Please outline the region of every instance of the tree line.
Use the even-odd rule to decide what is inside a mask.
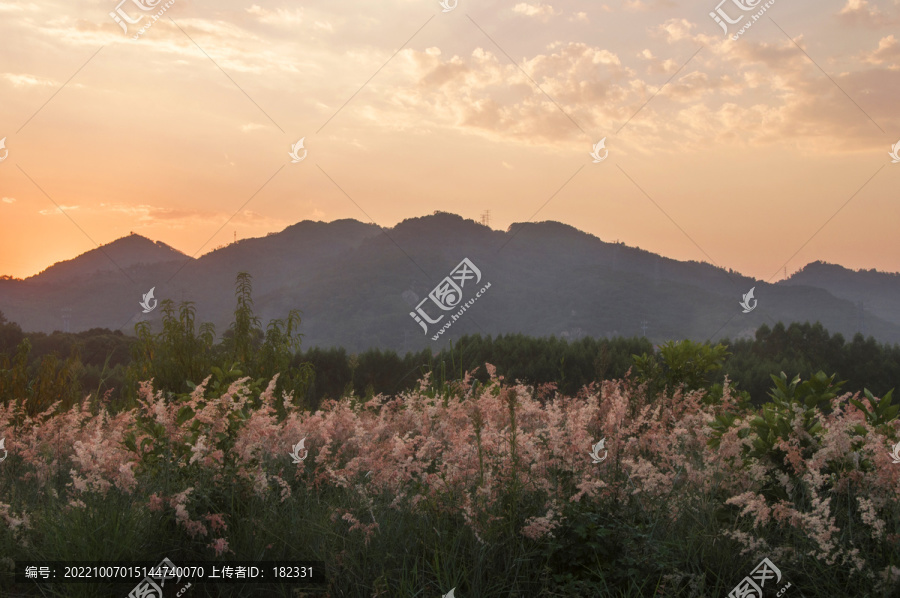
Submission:
[[[568,395],[576,395],[584,386],[601,380],[624,378],[629,372],[651,392],[674,391],[682,384],[689,389],[707,388],[712,394],[720,392],[725,375],[747,400],[759,405],[766,401],[775,375],[782,373],[809,381],[820,371],[836,375],[844,391],[861,392],[866,388],[879,397],[900,384],[900,346],[883,344],[857,333],[849,343],[839,334],[831,335],[818,323],[762,325],[753,339],[723,340],[716,344],[674,340],[657,347],[645,338],[537,338],[516,334],[494,336],[466,335],[436,354],[429,349],[401,356],[390,350],[374,349],[349,355],[343,348],[301,348],[300,312],[295,310],[263,327],[253,310],[251,276],[240,272],[235,283],[236,304],[233,323],[218,338],[212,324],[196,322],[193,303],[161,302],[162,330],[155,333],[148,322],[137,323],[134,336],[101,328],[75,333],[26,333],[0,313],[0,403],[24,398],[33,414],[60,400],[66,406],[90,395],[112,407],[133,405],[140,382],[153,378],[155,388],[172,396],[191,391],[208,376],[212,377],[207,389],[221,391],[240,377],[249,376],[260,391],[278,373],[277,390],[293,392],[293,401],[315,410],[323,401],[353,394],[360,399],[412,390],[425,375],[436,391],[472,372],[480,382],[487,382],[486,362],[492,364],[507,381],[550,387]]]

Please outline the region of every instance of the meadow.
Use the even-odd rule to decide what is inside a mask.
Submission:
[[[892,400],[835,393],[832,379],[777,380],[771,401],[759,411],[731,394],[727,380],[718,397],[702,390],[655,395],[629,377],[588,386],[576,397],[561,396],[551,385],[535,388],[503,381],[488,364],[489,384],[473,383],[471,376],[440,388],[424,378],[417,390],[394,397],[329,401],[313,413],[276,394],[277,376],[258,394],[245,376],[219,387],[208,377],[190,393],[169,398],[145,381],[135,407],[112,413],[98,398],[28,416],[21,402],[0,406],[0,433],[11,453],[0,467],[0,565],[9,572],[15,559],[76,560],[323,560],[330,581],[327,588],[312,588],[194,585],[193,596],[442,596],[455,587],[455,596],[724,596],[765,557],[777,566],[794,596],[897,596],[900,583],[900,467],[889,455],[900,428]],[[12,584],[6,577],[4,595],[125,596],[130,588],[70,584],[36,590]],[[300,464],[288,455],[305,438]]]

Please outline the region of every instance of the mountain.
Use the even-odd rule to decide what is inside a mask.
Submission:
[[[348,219],[329,223],[304,221],[262,238],[245,239],[193,259],[165,245],[132,235],[54,266],[27,280],[0,280],[0,311],[27,330],[50,332],[68,325],[72,332],[101,326],[132,333],[135,321],[147,320],[159,329],[161,308],[144,315],[138,302],[152,286],[157,300],[195,301],[197,322],[212,321],[221,334],[232,320],[235,274],[245,270],[253,276],[254,307],[263,324],[294,309],[302,310],[304,346],[342,346],[351,352],[377,347],[406,351],[440,346],[467,333],[521,333],[538,336],[646,336],[654,342],[684,338],[700,340],[749,336],[762,324],[819,321],[831,332],[850,338],[862,328],[883,342],[900,343],[900,275],[852,271],[826,264],[811,264],[786,281],[770,284],[698,261],[680,262],[620,243],[610,243],[558,222],[518,223],[501,232],[452,214],[438,212],[433,215],[408,219],[389,229]],[[462,291],[462,302],[446,312],[427,297],[440,286],[452,293],[442,297],[446,304],[457,304],[456,290]],[[428,325],[427,335],[411,314],[424,299],[423,312],[440,323]],[[480,272],[480,281],[473,269],[449,283],[446,279],[465,259]],[[746,315],[738,303],[753,286],[757,306]],[[468,302],[468,308],[436,342],[431,338]],[[476,301],[475,292],[491,283]],[[452,288],[457,279],[464,280],[461,289]]]
[[[116,240],[108,244],[89,251],[73,259],[56,263],[26,280],[43,283],[61,283],[102,272],[131,268],[137,266],[190,259],[187,255],[159,241],[154,241],[133,233],[128,236]]]
[[[784,284],[789,285],[800,285],[818,287],[826,290],[834,296],[851,301],[871,314],[889,321],[897,322],[900,317],[900,273],[889,273],[872,270],[850,270],[838,265],[821,262],[813,262],[791,276]]]

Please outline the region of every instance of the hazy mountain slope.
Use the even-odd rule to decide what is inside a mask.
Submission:
[[[189,257],[164,243],[151,240],[139,235],[132,234],[100,247],[88,251],[75,258],[56,263],[26,280],[46,284],[63,283],[75,278],[81,278],[95,273],[115,271],[120,268],[126,270],[137,265],[149,265],[178,260],[185,260]]]
[[[838,265],[821,262],[813,262],[791,276],[784,284],[813,286],[824,289],[836,297],[855,302],[862,302],[864,309],[878,317],[900,325],[900,274],[866,270],[853,271]],[[864,322],[866,329],[870,327]]]
[[[349,219],[328,223],[305,221],[263,238],[241,240],[194,260],[176,252],[177,261],[126,261],[121,239],[104,247],[130,265],[122,271],[97,268],[95,253],[65,262],[65,271],[78,276],[39,276],[23,281],[0,281],[0,310],[27,330],[63,329],[63,309],[68,307],[71,331],[100,326],[131,331],[140,317],[159,325],[161,308],[144,315],[137,302],[153,286],[158,300],[195,301],[198,322],[212,321],[221,334],[230,322],[234,304],[234,279],[239,270],[253,275],[255,308],[263,323],[299,308],[303,313],[304,345],[343,346],[352,351],[380,347],[408,350],[439,346],[468,332],[579,336],[645,335],[657,342],[677,338],[714,339],[752,334],[763,323],[820,321],[830,331],[852,338],[860,320],[852,284],[857,280],[867,289],[864,321],[868,331],[881,341],[900,342],[900,323],[883,313],[900,295],[889,277],[873,281],[845,270],[813,269],[784,283],[767,284],[699,262],[680,262],[621,244],[611,243],[556,222],[514,224],[509,231],[496,231],[456,215],[441,213],[406,220],[387,230]],[[492,287],[436,342],[430,339],[454,312],[444,312],[426,302],[431,317],[448,314],[425,334],[409,313],[465,257],[481,270],[482,280],[464,287],[463,303],[489,281]],[[754,286],[757,308],[745,315],[738,302]]]

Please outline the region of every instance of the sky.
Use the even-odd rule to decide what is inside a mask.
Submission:
[[[0,274],[23,278],[134,231],[196,257],[235,239],[264,236],[303,220],[356,219],[386,227],[439,210],[478,220],[489,209],[491,228],[504,231],[514,222],[557,220],[597,236],[678,259],[709,262],[769,282],[817,260],[900,273],[900,165],[889,155],[900,136],[900,0],[821,0],[816,2],[744,0],[511,1],[425,0],[262,2],[167,0],[0,1],[0,230]],[[109,13],[140,21],[121,26]],[[710,12],[739,22],[719,25]]]

